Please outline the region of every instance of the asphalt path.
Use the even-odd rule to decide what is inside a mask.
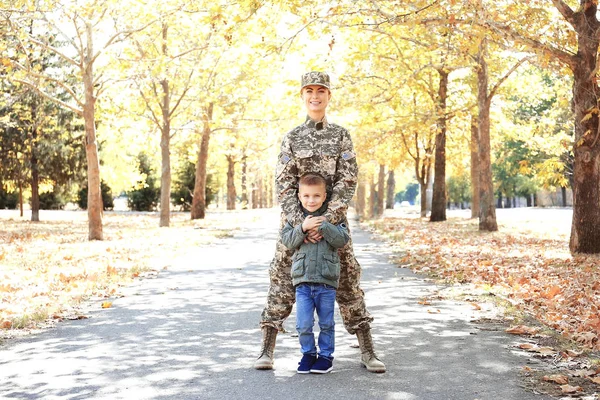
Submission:
[[[549,398],[522,389],[518,371],[531,360],[528,355],[511,349],[517,339],[499,330],[484,329],[472,321],[482,314],[467,302],[443,299],[433,301],[430,305],[418,304],[425,297],[434,298],[440,288],[408,270],[397,268],[390,263],[391,252],[388,246],[356,226],[351,226],[357,259],[363,267],[362,286],[366,293],[367,306],[375,318],[372,328],[377,351],[389,370],[384,374],[372,374],[360,366],[356,339],[345,331],[338,312],[336,319],[336,347],[333,373],[323,375],[301,375],[294,372],[301,356],[295,330],[295,313],[291,315],[277,340],[275,370],[255,371],[252,366],[260,348],[261,335],[258,325],[268,286],[268,265],[273,255],[278,223],[278,212],[271,210],[260,210],[231,237],[205,247],[191,248],[177,259],[170,260],[156,278],[140,280],[123,291],[124,297],[113,300],[113,308],[101,309],[99,302],[90,304],[90,319],[64,322],[42,333],[6,342],[0,349],[0,399],[11,399],[286,399],[328,398],[410,400],[461,399],[528,400]],[[220,214],[214,213],[208,217],[218,219]]]

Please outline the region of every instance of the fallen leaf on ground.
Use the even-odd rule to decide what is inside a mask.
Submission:
[[[556,350],[550,347],[539,347],[536,345],[528,343],[523,343],[516,346],[519,348],[530,352],[534,352],[544,356],[551,355],[556,353]]]
[[[518,347],[518,348],[526,350],[529,350],[534,348],[538,346],[528,343],[523,343],[516,346]]]
[[[571,357],[577,357],[583,354],[583,352],[581,351],[576,351],[572,350],[568,349],[570,350],[566,350],[566,353]]]
[[[112,307],[112,302],[105,301],[107,302],[102,302],[101,306],[103,307],[101,308],[108,308]]]
[[[479,304],[472,302],[469,303],[477,310],[481,310],[481,306]]]
[[[550,347],[540,347],[534,350],[536,351],[536,352],[542,355],[551,355],[556,353],[556,350]]]
[[[574,386],[567,384],[563,385],[561,387],[562,392],[566,394],[570,394],[583,391],[583,390],[584,389],[579,386]]]
[[[412,249],[404,254],[401,265],[409,265],[414,272],[430,274],[437,279],[489,288],[507,298],[519,310],[534,316],[538,321],[593,350],[600,350],[600,317],[597,300],[600,295],[600,272],[597,256],[571,255],[568,248],[569,233],[566,229],[558,235],[548,227],[549,221],[536,220],[534,224],[528,224],[528,232],[524,232],[522,218],[516,219],[502,229],[503,234],[492,236],[483,236],[479,234],[476,223],[467,223],[464,219],[449,220],[442,224],[433,226],[427,222],[410,217],[398,216],[368,223],[378,232],[388,235],[394,245],[410,243]],[[539,330],[522,326],[512,328],[506,332],[522,335],[539,335]]]
[[[518,325],[520,326],[514,326],[506,329],[506,332],[511,334],[520,335],[535,335],[538,331],[538,329],[533,327],[529,327],[522,325]]]
[[[542,378],[542,380],[556,383],[560,385],[564,385],[568,384],[568,377],[564,375],[556,374],[552,375],[547,375]]]
[[[587,378],[596,384],[600,385],[600,377],[596,377],[592,378],[593,377],[589,377]]]
[[[571,375],[575,376],[576,377],[590,377],[596,375],[596,372],[592,370],[586,370],[585,369],[581,370],[571,371]]]
[[[66,319],[71,320],[76,320],[89,319],[89,316],[81,315],[74,315],[70,316],[67,316]]]
[[[578,333],[574,335],[573,336],[573,337],[576,341],[581,343],[591,348],[598,338],[596,334],[592,332],[586,332],[584,333]]]
[[[431,305],[431,303],[428,299],[424,299],[420,301],[419,300],[418,304],[425,305]]]
[[[12,322],[7,320],[5,320],[0,324],[0,328],[3,329],[10,329],[12,326]]]

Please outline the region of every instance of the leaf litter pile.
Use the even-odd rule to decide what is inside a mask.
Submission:
[[[170,228],[159,228],[156,214],[129,213],[105,213],[103,220],[104,241],[88,241],[88,222],[85,212],[42,212],[42,218],[49,215],[56,217],[48,221],[32,222],[17,218],[0,217],[0,338],[20,335],[63,319],[83,319],[87,317],[80,308],[82,301],[106,299],[121,296],[120,287],[138,279],[155,276],[170,263],[172,259],[191,247],[209,243],[217,238],[231,235],[226,231],[213,228],[204,220],[191,221],[188,214],[173,214]],[[102,301],[101,308],[108,308],[113,304],[109,301]]]
[[[395,261],[399,267],[405,267],[448,283],[471,283],[509,301],[515,307],[556,332],[562,337],[576,343],[578,348],[593,355],[600,349],[600,260],[599,256],[571,255],[568,248],[570,225],[557,228],[552,218],[534,218],[524,221],[503,221],[498,217],[499,232],[478,232],[478,219],[450,218],[446,221],[434,223],[414,215],[394,213],[393,216],[367,223],[371,229],[388,239],[398,255]],[[568,369],[577,363],[568,362],[583,352],[557,351],[552,348],[526,343],[518,347],[544,357],[557,357],[573,379],[592,384],[593,392],[600,387],[600,365],[592,363],[586,369],[573,371]],[[566,374],[542,375],[538,380],[560,386],[559,392],[553,394],[584,395],[582,386],[571,385]],[[525,326],[516,326],[506,331],[515,334],[536,336],[538,330]]]

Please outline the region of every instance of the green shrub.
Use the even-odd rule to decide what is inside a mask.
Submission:
[[[155,175],[155,172],[150,163],[149,157],[146,154],[142,153],[138,156],[139,170],[140,172],[145,178],[137,183],[138,184],[127,193],[129,208],[134,211],[154,211],[159,202],[160,193],[160,189],[157,185],[157,179]]]
[[[101,181],[101,193],[103,205],[103,210],[112,210],[114,207],[112,192],[111,188],[103,181]],[[77,202],[78,206],[82,209],[87,209],[87,202],[88,190],[86,184],[78,193],[77,198]]]
[[[65,204],[64,200],[59,197],[55,192],[46,192],[39,194],[39,206],[40,210],[60,210],[64,208]]]
[[[196,167],[194,163],[189,161],[179,167],[175,174],[171,196],[172,201],[175,206],[180,206],[183,211],[190,211],[193,198],[193,193],[195,185],[195,177]],[[218,191],[212,187],[213,182],[213,178],[211,174],[208,174],[206,181],[206,207],[212,201],[214,196]]]
[[[19,202],[19,198],[17,193],[13,192],[7,192],[2,188],[0,188],[0,209],[10,209],[12,210],[17,208]]]

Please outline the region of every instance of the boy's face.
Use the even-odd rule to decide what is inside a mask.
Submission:
[[[324,202],[326,198],[326,190],[324,185],[308,185],[300,184],[298,196],[302,205],[307,211],[312,212],[317,211],[321,207]]]

